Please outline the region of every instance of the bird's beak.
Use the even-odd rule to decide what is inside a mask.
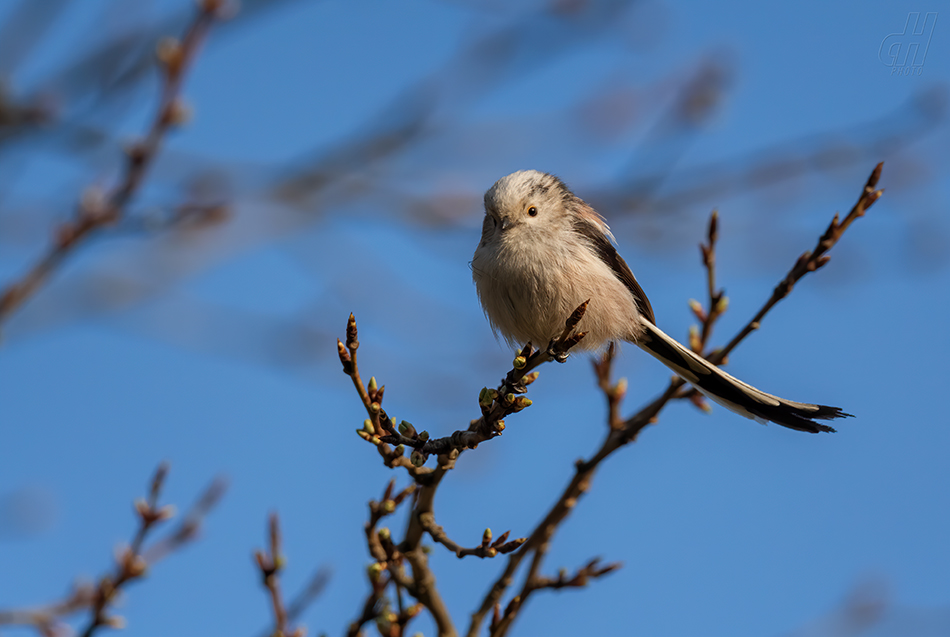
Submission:
[[[505,217],[507,218],[502,219],[501,222],[501,230],[504,231],[511,227],[512,224],[509,218]]]

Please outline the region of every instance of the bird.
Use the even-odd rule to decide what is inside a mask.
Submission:
[[[496,336],[500,335],[511,346],[548,343],[561,334],[565,319],[583,302],[590,301],[577,329],[587,333],[577,346],[582,350],[602,350],[611,342],[628,341],[646,351],[710,399],[737,414],[764,423],[771,422],[798,431],[813,433],[836,431],[819,421],[852,416],[837,407],[791,401],[765,392],[730,375],[662,331],[656,324],[654,311],[644,291],[615,246],[613,236],[604,218],[554,175],[536,170],[521,170],[499,179],[485,194],[482,234],[470,265],[481,306]]]

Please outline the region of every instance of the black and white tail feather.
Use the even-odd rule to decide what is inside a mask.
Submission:
[[[730,375],[684,346],[651,323],[645,322],[646,332],[636,344],[686,380],[710,399],[733,412],[764,424],[771,422],[793,429],[810,433],[835,432],[834,428],[814,421],[814,419],[825,420],[851,416],[837,407],[796,402],[784,399],[764,392]]]

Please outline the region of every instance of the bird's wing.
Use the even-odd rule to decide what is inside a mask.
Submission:
[[[584,219],[578,219],[574,224],[574,230],[588,241],[596,250],[601,259],[609,266],[620,281],[626,286],[633,296],[639,312],[644,319],[655,325],[655,319],[652,307],[642,288],[637,281],[629,267],[617,251],[606,234],[590,222]]]

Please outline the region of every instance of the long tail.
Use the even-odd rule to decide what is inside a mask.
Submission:
[[[827,420],[852,416],[835,407],[795,402],[763,392],[731,376],[693,352],[650,323],[645,322],[646,332],[636,344],[656,358],[712,400],[738,414],[761,422],[770,421],[789,428],[810,433],[835,432],[832,427],[816,422],[812,419]]]

